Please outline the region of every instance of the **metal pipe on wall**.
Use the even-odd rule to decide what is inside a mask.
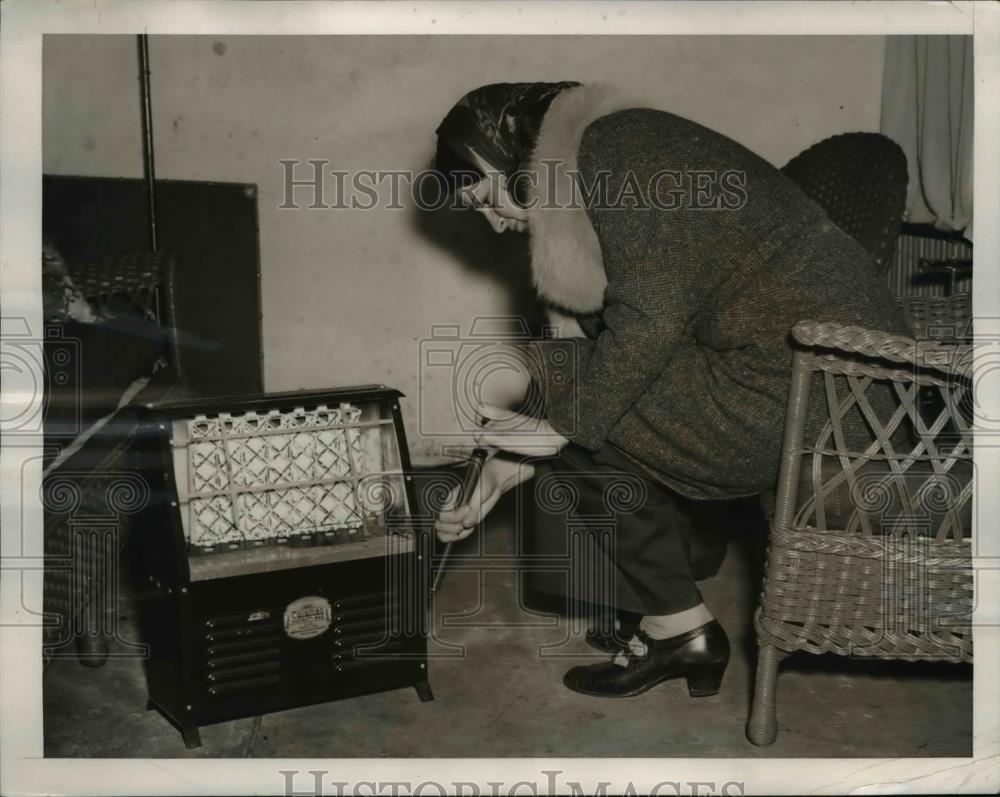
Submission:
[[[139,73],[143,137],[143,163],[147,194],[150,245],[151,251],[156,251],[158,247],[155,183],[155,165],[150,84],[148,34],[138,34],[138,46]]]

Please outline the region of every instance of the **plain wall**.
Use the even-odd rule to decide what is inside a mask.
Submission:
[[[420,460],[436,458],[445,439],[421,433],[454,428],[448,368],[422,369],[420,343],[436,324],[457,324],[466,333],[475,317],[537,312],[528,291],[524,239],[493,236],[483,220],[467,213],[390,210],[279,209],[285,184],[280,159],[326,159],[332,169],[424,169],[432,159],[435,127],[465,91],[488,82],[574,79],[616,83],[657,105],[723,132],[778,165],[816,141],[841,131],[878,131],[884,43],[883,37],[262,37],[158,36],[150,39],[156,166],[160,178],[249,182],[259,185],[265,387],[274,390],[368,383],[389,383],[409,394],[404,408],[412,454]],[[47,174],[138,177],[142,172],[136,38],[129,36],[46,36],[43,57],[44,168]],[[295,176],[310,176],[305,166]]]

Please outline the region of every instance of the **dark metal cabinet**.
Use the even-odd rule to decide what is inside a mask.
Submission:
[[[139,439],[153,498],[135,527],[143,569],[143,628],[150,652],[147,667],[150,704],[181,730],[188,747],[198,746],[200,725],[407,686],[415,687],[422,701],[433,698],[427,679],[426,624],[429,529],[414,516],[415,498],[397,391],[376,387],[190,400],[146,407]],[[341,468],[325,448],[309,449],[311,439],[341,430],[358,449]],[[205,464],[186,447],[197,444],[207,451],[216,443],[228,458],[217,463],[226,473],[218,479],[209,470],[195,478],[192,463]],[[197,537],[206,518],[226,533],[216,538]],[[351,510],[317,515],[321,503],[329,509],[334,494]],[[323,413],[337,406],[358,410],[346,420]],[[184,431],[200,424],[207,436],[185,443]],[[246,451],[272,451],[268,461],[253,461]],[[275,510],[249,516],[261,504]],[[235,520],[219,521],[228,506]],[[261,474],[259,483],[239,470],[246,465],[248,474]],[[294,497],[302,506],[289,508]]]

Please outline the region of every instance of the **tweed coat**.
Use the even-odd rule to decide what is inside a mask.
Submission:
[[[553,101],[543,121],[530,168],[540,176],[529,193],[532,271],[539,295],[578,322],[583,336],[539,342],[534,349],[542,366],[546,416],[556,430],[590,451],[611,444],[667,486],[689,497],[709,499],[751,495],[773,487],[777,476],[791,363],[790,329],[799,319],[833,320],[907,334],[908,330],[870,256],[776,168],[731,139],[685,118],[648,108],[601,88],[582,87],[565,90]],[[807,422],[816,433],[821,419],[816,415]],[[858,417],[856,433],[866,433]]]

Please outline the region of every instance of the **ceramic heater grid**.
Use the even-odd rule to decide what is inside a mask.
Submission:
[[[366,517],[379,512],[367,507],[358,489],[360,478],[383,472],[381,435],[392,431],[391,420],[362,421],[362,409],[345,403],[336,408],[321,407],[236,415],[200,416],[174,422],[172,442],[174,466],[185,534],[193,551],[214,551],[285,542],[323,532],[346,531],[349,537],[365,526]]]

